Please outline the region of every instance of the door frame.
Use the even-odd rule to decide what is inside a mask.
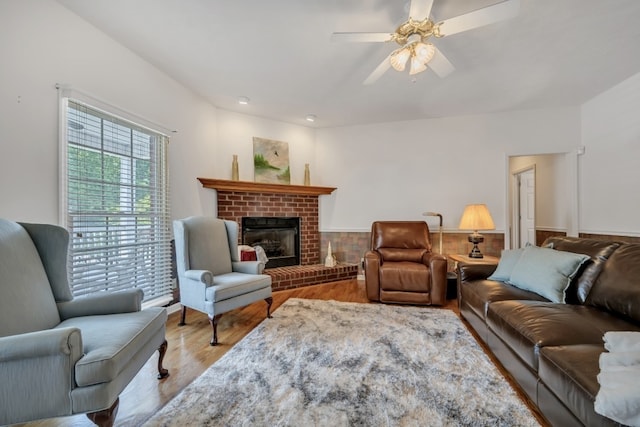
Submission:
[[[504,218],[510,222],[505,225],[504,240],[504,249],[510,249],[514,246],[512,245],[513,225],[513,219],[511,210],[512,186],[510,167],[510,158],[515,157],[533,156],[548,155],[548,154],[564,156],[567,168],[568,192],[567,199],[569,216],[567,224],[567,236],[572,236],[577,237],[579,234],[579,201],[578,184],[579,180],[578,173],[578,165],[579,149],[570,151],[554,152],[545,152],[505,153],[505,167],[504,171],[505,175],[504,208]]]

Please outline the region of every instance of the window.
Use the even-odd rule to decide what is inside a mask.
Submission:
[[[172,287],[171,268],[171,234],[168,196],[166,148],[168,137],[72,99],[66,99],[63,105],[66,127],[64,149],[66,224],[71,236],[70,253],[70,283],[75,296],[105,291],[109,292],[139,287],[145,293],[144,303],[168,303]]]

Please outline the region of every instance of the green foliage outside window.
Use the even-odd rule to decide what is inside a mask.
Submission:
[[[151,165],[148,160],[138,159],[133,159],[135,172],[133,182],[121,182],[123,162],[130,161],[117,156],[83,148],[70,146],[68,151],[69,187],[69,194],[75,194],[74,198],[69,200],[69,212],[91,212],[97,214],[132,213],[142,214],[151,212]],[[121,193],[123,187],[131,188],[133,200],[133,204],[125,202]]]

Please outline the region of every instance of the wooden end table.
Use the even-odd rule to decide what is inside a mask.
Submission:
[[[456,265],[457,270],[457,263],[472,264],[480,264],[497,265],[499,261],[499,257],[490,256],[486,255],[482,258],[472,258],[467,255],[457,254],[448,254],[446,257],[453,260]]]
[[[454,269],[456,281],[456,288],[457,298],[459,302],[460,273],[459,275],[458,265],[461,264],[490,265],[498,265],[499,261],[499,257],[490,256],[486,255],[482,258],[472,258],[467,255],[459,254],[449,254],[445,257],[454,261]]]

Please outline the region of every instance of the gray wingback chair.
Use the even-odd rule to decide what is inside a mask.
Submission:
[[[159,378],[168,377],[168,371],[161,366],[167,346],[165,335],[166,311],[163,307],[141,310],[142,290],[136,290],[79,298],[73,298],[67,276],[68,233],[63,227],[41,224],[21,224],[0,218],[0,425],[24,422],[39,419],[85,413],[95,423],[101,426],[111,426],[116,416],[120,394],[156,350],[161,351],[158,362]]]
[[[238,223],[213,217],[193,216],[183,219],[174,221],[174,231],[178,277],[180,292],[180,301],[183,307],[180,325],[184,325],[187,307],[207,314],[213,331],[211,345],[218,345],[217,326],[222,314],[239,307],[245,306],[262,299],[267,302],[267,318],[271,317],[270,312],[272,301],[272,281],[269,275],[261,274],[264,269],[264,263],[257,261],[240,261],[238,253]]]

